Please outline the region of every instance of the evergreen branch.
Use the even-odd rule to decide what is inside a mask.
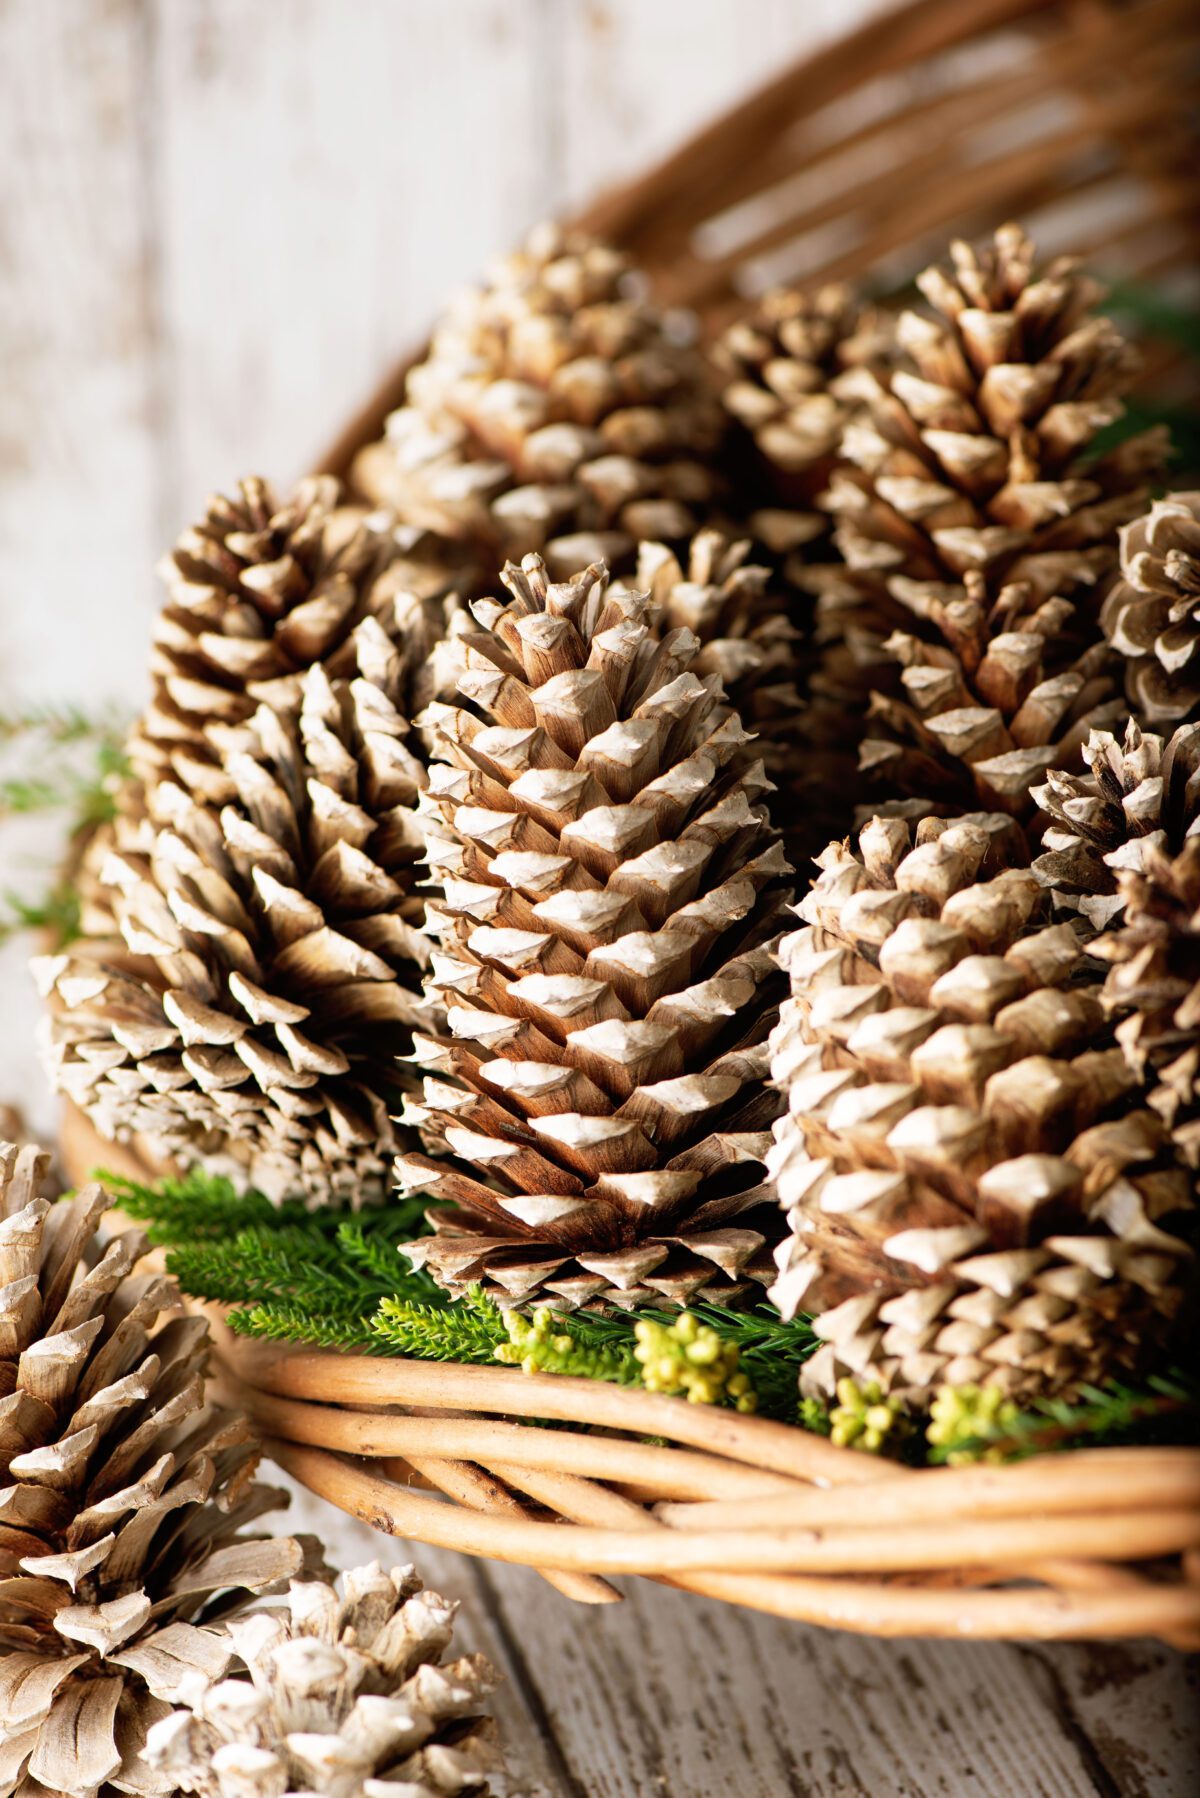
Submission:
[[[1170,1375],[1153,1377],[1140,1389],[1115,1381],[1101,1387],[1083,1386],[1076,1400],[1042,1399],[1023,1411],[991,1390],[974,1387],[946,1388],[936,1397],[927,1434],[929,1462],[956,1465],[979,1461],[1004,1461],[1076,1446],[1115,1445],[1166,1439],[1176,1442],[1200,1440],[1200,1382],[1193,1376],[1174,1369]]]
[[[254,1188],[239,1192],[230,1179],[194,1167],[182,1176],[168,1176],[148,1185],[100,1168],[92,1171],[92,1176],[103,1184],[126,1215],[148,1227],[149,1240],[156,1245],[223,1239],[240,1230],[259,1228],[271,1230],[310,1223],[314,1218],[300,1202],[277,1205]]]
[[[372,1354],[386,1353],[361,1319],[315,1313],[300,1306],[277,1302],[256,1305],[246,1310],[235,1310],[228,1315],[227,1322],[235,1333],[250,1337],[287,1342],[325,1349]]]
[[[448,1305],[437,1306],[393,1297],[384,1299],[368,1324],[382,1346],[382,1352],[434,1360],[481,1364],[494,1364],[497,1348],[509,1338],[499,1310],[488,1301],[459,1300]]]

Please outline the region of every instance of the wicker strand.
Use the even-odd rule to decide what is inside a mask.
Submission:
[[[383,1477],[321,1450],[272,1439],[268,1449],[281,1466],[315,1492],[379,1528],[507,1561],[686,1577],[691,1588],[780,1615],[883,1635],[919,1634],[985,1638],[1020,1636],[1042,1639],[1140,1634],[1188,1636],[1200,1630],[1200,1585],[1111,1585],[1107,1591],[978,1591],[967,1606],[953,1591],[853,1580],[748,1577],[773,1560],[824,1565],[824,1571],[878,1570],[878,1560],[863,1557],[861,1538],[877,1531],[775,1532],[770,1544],[721,1533],[714,1538],[651,1531],[571,1527],[477,1514],[447,1518],[446,1507],[395,1487]],[[956,1567],[971,1559],[1015,1567],[1041,1554],[1115,1552],[1121,1559],[1200,1546],[1200,1519],[1193,1514],[1162,1512],[1147,1520],[1116,1519],[1116,1529],[1095,1518],[1034,1519],[895,1532],[888,1538],[887,1559],[895,1571]],[[742,1572],[708,1572],[706,1557],[726,1567],[737,1561]]]

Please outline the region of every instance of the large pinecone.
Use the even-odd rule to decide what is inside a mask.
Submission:
[[[244,479],[235,498],[213,495],[200,522],[183,533],[160,567],[169,597],[155,624],[151,663],[152,701],[130,736],[134,772],[148,785],[169,777],[203,801],[218,805],[237,800],[237,787],[228,765],[232,754],[252,744],[251,721],[260,703],[287,714],[299,707],[304,672],[319,664],[330,680],[355,676],[355,630],[366,617],[375,618],[401,650],[418,689],[409,696],[417,708],[436,693],[437,653],[454,587],[470,585],[468,571],[458,552],[381,513],[339,503],[339,484],[329,475],[306,478],[283,505],[260,477]]]
[[[1101,932],[1088,946],[1089,954],[1109,965],[1101,997],[1109,1014],[1119,1020],[1115,1034],[1138,1077],[1153,1081],[1148,1101],[1170,1127],[1180,1159],[1190,1167],[1200,1166],[1200,723],[1180,726],[1168,741],[1142,731],[1130,720],[1123,742],[1100,732],[1087,745],[1088,776],[1055,775],[1037,797],[1052,819],[1034,869],[1061,908],[1081,912]]]
[[[0,1144],[0,1542],[0,1789],[5,1798],[94,1798],[96,1792],[169,1793],[176,1787],[142,1760],[147,1731],[193,1688],[223,1674],[231,1649],[215,1625],[250,1592],[263,1591],[301,1571],[311,1551],[297,1540],[250,1537],[237,1533],[287,1498],[251,1482],[259,1450],[244,1418],[206,1406],[203,1387],[209,1332],[203,1319],[178,1315],[178,1294],[169,1279],[136,1269],[146,1241],[135,1230],[116,1235],[102,1248],[95,1235],[107,1198],[97,1185],[52,1206],[40,1193],[49,1157],[34,1149]]]
[[[495,1672],[481,1654],[440,1664],[451,1639],[456,1605],[424,1589],[411,1566],[384,1575],[375,1563],[344,1575],[344,1598],[326,1582],[292,1583],[289,1602],[233,1620],[228,1633],[244,1672],[209,1688],[195,1704],[154,1724],[146,1753],[150,1764],[180,1792],[213,1798],[376,1798],[394,1791],[406,1798],[435,1798],[464,1792],[487,1793],[489,1774],[502,1766],[495,1726],[478,1708],[495,1684]]]
[[[808,1388],[830,1394],[842,1374],[865,1376],[922,1404],[942,1382],[993,1384],[1019,1397],[1056,1392],[1134,1369],[1155,1346],[1181,1299],[1194,1192],[1161,1119],[1139,1103],[1136,1076],[1106,1028],[1098,981],[1072,925],[1047,921],[1048,898],[1031,870],[1019,829],[1003,814],[972,814],[953,821],[926,819],[912,838],[903,820],[879,818],[862,831],[857,850],[834,844],[799,912],[807,925],[782,946],[793,988],[772,1038],[772,1073],[789,1099],[768,1164],[791,1227],[773,1294],[782,1312],[811,1311],[823,1346],[805,1369]]]
[[[662,633],[681,628],[692,631],[701,645],[690,667],[698,677],[715,676],[747,729],[754,733],[756,751],[776,785],[787,779],[795,763],[802,732],[802,703],[796,684],[799,668],[799,630],[791,617],[788,593],[766,565],[755,559],[752,539],[735,539],[716,529],[705,529],[692,539],[683,558],[661,542],[640,545],[635,575],[624,586],[650,595],[656,628]]]
[[[961,243],[952,246],[953,273],[931,268],[919,280],[935,316],[906,312],[898,323],[899,362],[879,379],[869,417],[850,423],[844,437],[845,466],[835,471],[828,498],[849,575],[822,578],[857,640],[883,645],[902,666],[906,700],[878,704],[886,732],[864,744],[865,765],[894,789],[954,801],[1023,810],[1030,779],[1067,761],[1111,689],[1096,596],[1116,565],[1117,527],[1137,514],[1166,447],[1162,432],[1152,430],[1091,461],[1092,442],[1123,413],[1120,396],[1136,373],[1136,358],[1109,319],[1090,312],[1101,291],[1067,258],[1036,270],[1032,243],[1017,226],[1007,226],[980,253]]]
[[[626,566],[639,540],[681,541],[703,520],[716,489],[710,461],[721,432],[722,414],[706,364],[639,294],[636,279],[621,254],[547,226],[492,271],[489,284],[466,295],[437,328],[427,358],[409,375],[407,404],[389,419],[385,439],[361,452],[353,472],[359,488],[417,524],[512,556],[543,548],[553,569],[566,573],[595,557]]]
[[[770,1277],[763,1230],[775,1227],[760,1182],[775,1100],[764,1082],[767,1027],[777,979],[771,950],[789,894],[786,861],[761,799],[766,777],[743,753],[747,737],[713,677],[691,672],[697,639],[685,628],[656,637],[647,596],[611,590],[598,565],[554,586],[537,556],[505,571],[511,602],[478,602],[460,691],[472,709],[434,708],[446,764],[433,767],[422,805],[429,828],[429,858],[445,896],[431,903],[429,928],[439,941],[428,990],[448,1008],[449,1035],[417,1042],[416,1058],[435,1073],[411,1117],[448,1160],[401,1155],[400,1180],[453,1203],[430,1213],[435,1233],[413,1248],[439,1281],[456,1292],[482,1281],[506,1305],[543,1293],[559,1304],[734,1298],[749,1280]]]
[[[406,710],[415,672],[375,617],[357,623],[334,678],[317,662],[300,677],[299,708],[278,713],[263,703],[234,733],[206,785],[229,785],[229,801],[218,806],[172,778],[149,787],[116,830],[116,845],[101,870],[119,934],[85,937],[38,966],[50,1002],[48,1065],[56,1085],[84,1108],[108,1138],[145,1137],[155,1152],[235,1172],[274,1197],[358,1203],[384,1196],[394,1138],[389,1115],[400,1096],[395,1057],[423,1012],[419,985],[429,946],[420,931],[424,908],[416,887],[424,836],[414,808],[425,769],[407,746]]]
[[[1150,724],[1170,724],[1195,714],[1200,705],[1200,492],[1183,492],[1155,501],[1145,516],[1130,523],[1121,531],[1121,566],[1123,575],[1104,604],[1104,622],[1114,647],[1129,659],[1128,688],[1132,704]]]

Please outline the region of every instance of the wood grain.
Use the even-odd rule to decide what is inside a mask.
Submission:
[[[406,0],[54,0],[8,0],[0,9],[0,219],[0,700],[140,698],[155,556],[209,488],[253,465],[288,480],[427,324],[442,294],[543,213],[631,172],[791,56],[868,13],[860,0]],[[499,1702],[520,1791],[552,1798],[778,1798],[785,1793],[886,1798],[1068,1797],[1173,1798],[1200,1785],[1193,1689],[1183,1660],[1160,1651],[878,1643],[813,1631],[629,1580],[627,1603],[583,1613],[529,1572],[420,1549],[425,1578],[463,1600],[463,1645],[486,1649],[510,1675]],[[15,949],[0,964],[0,1092],[33,1095],[29,990]],[[342,1562],[406,1559],[405,1548],[305,1499],[297,1512]],[[4,883],[30,849],[0,837]]]

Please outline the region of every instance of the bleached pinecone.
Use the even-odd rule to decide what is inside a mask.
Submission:
[[[1195,715],[1200,705],[1200,491],[1174,493],[1153,502],[1146,514],[1126,525],[1121,532],[1121,576],[1104,604],[1104,623],[1114,648],[1128,659],[1127,684],[1131,704],[1150,725],[1170,724]]]
[[[1017,225],[1006,225],[979,253],[963,242],[951,245],[952,272],[930,267],[917,281],[935,316],[906,312],[897,323],[898,346],[905,360],[879,382],[869,421],[850,424],[844,441],[849,468],[835,476],[830,499],[847,564],[879,578],[890,593],[919,614],[945,585],[958,586],[968,571],[979,571],[992,598],[1006,581],[1027,581],[1040,600],[1093,587],[1116,566],[1116,528],[1137,514],[1167,445],[1157,428],[1084,465],[1094,438],[1123,415],[1121,396],[1137,373],[1137,357],[1109,319],[1092,311],[1103,290],[1066,257],[1037,269],[1033,243]]]
[[[1170,1127],[1180,1159],[1190,1167],[1200,1166],[1200,723],[1180,726],[1168,741],[1146,733],[1130,720],[1123,743],[1100,732],[1088,745],[1089,777],[1057,775],[1037,797],[1053,821],[1045,836],[1046,852],[1033,866],[1061,907],[1079,911],[1100,931],[1087,950],[1109,968],[1101,997],[1110,1016],[1118,1020],[1115,1034],[1137,1076],[1152,1082],[1148,1102]]]
[[[1179,848],[1195,812],[1194,781],[1197,754],[1195,733],[1181,728],[1168,749],[1161,737],[1143,731],[1136,720],[1127,718],[1121,738],[1109,731],[1093,731],[1079,755],[1087,773],[1054,769],[1033,796],[1043,815],[1042,851],[1032,864],[1039,881],[1052,892],[1056,911],[1079,914],[1096,930],[1104,930],[1124,910],[1117,883],[1121,869],[1139,869],[1144,848],[1169,842]]]
[[[660,542],[640,544],[635,574],[621,586],[649,594],[660,633],[686,627],[698,638],[700,647],[690,667],[697,676],[715,675],[746,728],[754,733],[754,749],[777,784],[794,759],[801,726],[801,699],[795,684],[799,669],[798,628],[790,616],[789,595],[773,577],[769,567],[755,559],[753,541],[708,528],[691,539],[685,559]]]
[[[991,598],[983,575],[969,571],[961,589],[950,589],[947,597],[931,595],[919,621],[895,628],[880,647],[900,667],[900,696],[875,692],[860,764],[878,786],[953,808],[976,803],[1026,817],[1035,809],[1031,788],[1050,769],[1071,765],[1087,735],[1125,715],[1118,661],[1080,609],[1061,597],[1039,600],[1029,582],[1010,582]],[[874,734],[881,723],[889,735]]]
[[[222,805],[199,798],[194,785],[168,778],[141,792],[101,870],[118,933],[84,937],[36,965],[50,1004],[47,1055],[52,1080],[113,1140],[143,1137],[155,1153],[232,1172],[274,1197],[359,1203],[384,1196],[401,1085],[395,1060],[423,1012],[420,988],[428,947],[420,931],[424,907],[416,888],[424,836],[414,808],[425,767],[408,746],[407,707],[415,673],[377,619],[367,616],[354,629],[336,678],[318,661],[301,676],[299,708],[278,713],[265,702],[240,726],[213,773],[232,796]]]
[[[1099,596],[1117,564],[1117,528],[1138,512],[1167,445],[1156,429],[1089,460],[1094,439],[1124,411],[1120,397],[1135,375],[1138,360],[1110,320],[1091,311],[1102,290],[1066,258],[1037,269],[1032,241],[1015,225],[1008,225],[979,253],[962,243],[951,245],[952,273],[931,267],[918,281],[934,315],[905,312],[897,326],[899,360],[879,377],[869,413],[845,429],[843,466],[835,470],[827,499],[848,573],[814,570],[827,612],[836,608],[857,641],[881,645],[902,664],[905,699],[877,704],[884,731],[869,734],[862,753],[868,770],[895,790],[1022,810],[1030,780],[1070,759],[1113,681],[1100,647]]]
[[[152,699],[129,739],[133,770],[148,785],[169,777],[199,800],[219,806],[238,798],[228,763],[235,753],[252,745],[251,721],[260,704],[289,715],[299,708],[305,671],[319,665],[330,680],[352,679],[356,672],[355,631],[365,618],[375,618],[397,646],[411,675],[413,710],[435,696],[440,667],[437,654],[456,589],[469,587],[470,577],[461,553],[383,513],[340,502],[339,484],[330,476],[305,478],[283,504],[260,477],[245,478],[234,497],[211,496],[202,521],[184,532],[160,566],[168,598],[155,624],[151,662]]]
[[[448,1034],[416,1040],[415,1059],[430,1071],[422,1103],[407,1114],[445,1159],[401,1154],[400,1181],[452,1203],[429,1214],[434,1233],[407,1250],[454,1292],[480,1281],[505,1305],[543,1295],[559,1305],[732,1298],[769,1274],[761,1162],[776,1101],[763,1081],[768,1021],[778,978],[771,951],[788,895],[788,866],[761,799],[767,782],[714,678],[692,672],[698,642],[686,627],[656,637],[648,597],[610,588],[599,565],[555,586],[537,556],[504,572],[510,602],[475,602],[479,633],[467,640],[462,709],[433,708],[444,755],[423,798],[431,867],[445,894],[431,903],[428,929],[437,940],[428,990],[448,1011]]]
[[[863,829],[856,848],[834,844],[799,911],[806,927],[785,940],[781,953],[793,987],[771,1039],[772,1075],[788,1098],[767,1165],[790,1226],[772,1295],[785,1315],[808,1310],[823,1345],[803,1372],[807,1390],[829,1395],[842,1375],[867,1378],[921,1406],[941,1383],[994,1385],[1022,1400],[1130,1372],[1152,1354],[1181,1301],[1196,1194],[1161,1118],[1143,1105],[1135,1075],[1107,1028],[1097,974],[1073,925],[1049,922],[1047,896],[1031,870],[1019,828],[1003,814],[976,813],[953,821],[925,819],[913,837],[901,819],[878,819]]]
[[[96,1184],[53,1205],[41,1195],[48,1155],[0,1144],[0,1538],[0,1793],[5,1798],[94,1798],[98,1792],[172,1793],[175,1785],[150,1770],[141,1756],[149,1728],[195,1687],[223,1675],[231,1649],[219,1625],[244,1598],[297,1574],[314,1558],[310,1544],[238,1533],[287,1497],[251,1482],[259,1451],[245,1418],[206,1405],[203,1389],[209,1330],[203,1318],[182,1316],[174,1284],[159,1274],[137,1272],[144,1236],[128,1230],[102,1244],[96,1233],[107,1200]]]
[[[146,1759],[172,1790],[212,1798],[434,1798],[465,1792],[487,1793],[489,1775],[502,1767],[495,1725],[479,1708],[496,1683],[495,1671],[481,1654],[442,1663],[457,1606],[424,1589],[411,1566],[385,1574],[374,1564],[345,1573],[343,1597],[327,1582],[293,1582],[288,1602],[234,1619],[228,1632],[239,1663],[235,1675],[206,1690],[194,1705],[159,1721],[151,1732]]]
[[[894,319],[882,310],[864,304],[849,285],[836,283],[813,289],[777,289],[766,293],[749,313],[728,327],[714,346],[714,360],[725,378],[723,399],[726,409],[751,435],[768,470],[784,478],[783,492],[814,501],[839,451],[842,433],[874,388],[863,372],[884,365],[894,349]]]
[[[705,517],[717,490],[711,460],[722,430],[722,415],[708,365],[642,296],[626,258],[604,246],[546,225],[491,271],[486,285],[465,295],[437,327],[427,357],[408,376],[407,404],[390,417],[384,439],[361,452],[353,470],[358,489],[444,536],[490,547],[494,559],[542,549],[555,572],[568,572],[596,557],[627,566],[639,540],[685,540]]]

